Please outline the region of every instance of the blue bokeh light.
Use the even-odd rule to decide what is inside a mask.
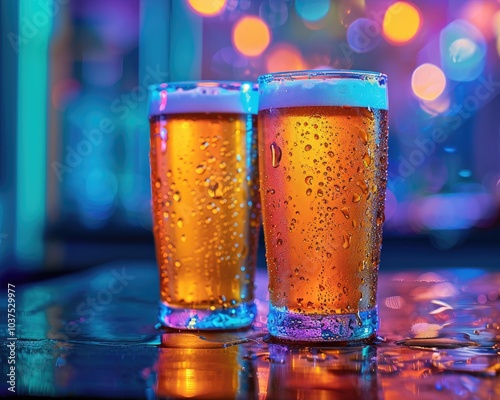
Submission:
[[[330,9],[330,0],[295,0],[295,8],[298,15],[303,19],[309,22],[313,22],[318,21],[325,17],[328,13]]]

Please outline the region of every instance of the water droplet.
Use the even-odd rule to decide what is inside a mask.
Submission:
[[[187,238],[185,234],[184,234],[182,235],[181,236],[181,240],[182,242],[186,242]]]
[[[323,197],[324,194],[322,189],[318,189],[317,193],[318,197]]]
[[[277,245],[282,245],[283,244],[283,240],[281,239],[277,239]]]
[[[179,218],[177,222],[177,226],[180,228],[182,228],[184,225],[183,219],[181,218]]]
[[[178,260],[177,259],[174,263],[175,267],[179,268],[180,266],[181,268],[181,262]]]
[[[332,256],[332,254],[328,252],[326,254],[327,258],[331,258]]]
[[[350,247],[351,241],[351,235],[346,232],[343,232],[342,236],[343,240],[343,247],[344,249],[348,249]]]
[[[324,291],[325,289],[325,287],[323,285],[319,284],[319,289],[320,291]]]
[[[281,159],[282,155],[282,151],[280,147],[274,142],[270,145],[272,160],[272,165],[275,169],[276,168],[279,166]]]
[[[205,142],[202,142],[201,146],[200,144],[200,149],[203,150],[207,148],[208,148],[209,144],[206,140]]]
[[[208,224],[213,220],[209,217],[208,216],[205,220],[205,223]]]
[[[291,176],[289,174],[286,178],[287,181],[290,181],[291,180]]]
[[[179,192],[177,190],[173,195],[173,199],[178,202],[179,201],[181,200],[181,196]]]
[[[340,209],[346,219],[349,219],[350,218],[349,209],[348,207],[343,207]]]
[[[304,151],[310,151],[312,148],[313,147],[309,144],[307,144],[304,149],[306,150]]]
[[[363,162],[366,168],[367,167],[371,164],[371,158],[368,152],[363,155]]]
[[[340,192],[340,186],[335,184],[334,187],[334,189],[338,192]]]
[[[334,156],[334,152],[332,151],[330,151],[329,150],[328,155],[333,158]]]
[[[360,138],[364,145],[368,143],[368,132],[366,130],[362,129],[358,129],[358,134]]]
[[[318,134],[314,134],[314,137],[317,141],[319,139],[319,135]]]
[[[309,196],[312,194],[312,189],[308,188],[306,191],[306,195]]]
[[[198,165],[195,169],[195,171],[197,174],[201,174],[205,171],[206,167],[204,164],[202,164]]]
[[[213,185],[208,187],[208,195],[212,198],[218,199],[222,198],[223,194],[223,193],[222,189],[218,183],[216,183]]]
[[[269,189],[267,189],[267,193],[271,194],[271,195],[275,194],[275,190],[271,188]]]
[[[221,169],[225,169],[226,167],[226,162],[222,161],[219,165],[219,166]]]
[[[354,218],[352,221],[352,224],[353,228],[357,228],[357,222]]]
[[[381,210],[379,210],[377,214],[377,217],[376,222],[377,226],[379,226],[384,222],[385,218],[384,212]]]
[[[313,177],[311,176],[307,176],[305,179],[305,183],[309,185],[312,185],[313,179]]]
[[[361,199],[361,195],[357,194],[358,193],[353,193],[352,200],[353,203],[358,203]]]

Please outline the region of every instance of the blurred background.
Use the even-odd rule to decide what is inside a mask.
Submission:
[[[146,103],[148,85],[159,82],[198,79],[254,80],[261,74],[274,71],[306,69],[352,69],[382,71],[389,76],[390,114],[390,168],[386,210],[385,234],[381,269],[427,268],[453,266],[496,268],[500,265],[500,0],[454,0],[414,1],[342,0],[1,0],[0,117],[0,262],[2,276],[10,281],[36,279],[119,259],[154,259],[150,209],[149,163],[149,136]]]

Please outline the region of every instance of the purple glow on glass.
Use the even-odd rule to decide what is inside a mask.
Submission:
[[[160,92],[160,103],[159,110],[161,111],[165,110],[167,103],[167,92],[168,91],[164,90]]]

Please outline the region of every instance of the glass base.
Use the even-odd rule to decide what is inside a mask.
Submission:
[[[184,330],[219,330],[238,329],[250,326],[256,315],[256,305],[252,302],[240,304],[239,306],[213,310],[170,307],[160,301],[158,317],[161,324],[167,327]]]
[[[277,307],[270,305],[268,320],[268,328],[270,335],[274,338],[288,342],[293,342],[298,343],[302,342],[307,343],[311,342],[318,343],[346,343],[362,341],[365,342],[375,339],[379,321],[377,308],[356,313],[346,314],[319,315],[317,314],[301,314],[288,311],[283,307]]]

